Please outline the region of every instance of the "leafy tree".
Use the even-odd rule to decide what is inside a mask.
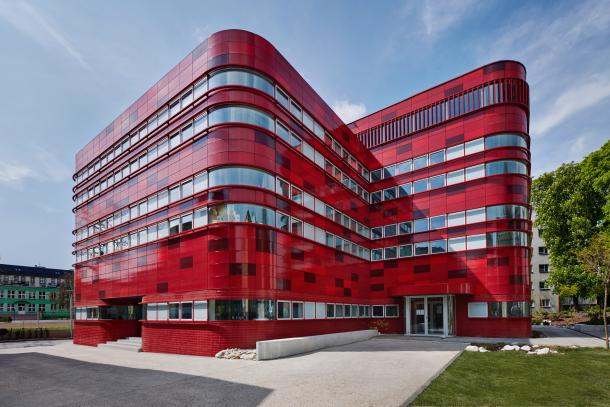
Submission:
[[[578,256],[584,270],[594,276],[597,282],[598,289],[603,292],[602,318],[603,318],[605,337],[605,346],[608,350],[609,348],[607,312],[608,302],[608,292],[610,288],[610,236],[604,233],[600,233],[593,238],[588,246],[580,251]]]
[[[599,231],[603,214],[602,209],[605,198],[594,186],[590,179],[590,175],[584,172],[581,164],[571,163],[562,165],[553,172],[543,174],[532,183],[532,203],[536,211],[536,226],[543,230],[543,238],[548,249],[552,271],[547,281],[555,293],[572,298],[577,309],[579,297],[591,297],[595,295],[596,279],[589,273],[585,272],[577,256],[580,251],[587,246],[592,237]]]
[[[586,157],[582,163],[582,171],[585,177],[586,181],[591,183],[593,188],[604,198],[603,211],[603,216],[600,227],[606,230],[610,229],[610,141],[607,141],[600,149],[593,152]]]

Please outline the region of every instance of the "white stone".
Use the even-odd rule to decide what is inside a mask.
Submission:
[[[557,354],[559,352],[556,350],[551,350],[550,352],[554,354]]]
[[[537,355],[544,355],[549,353],[550,351],[550,349],[548,348],[541,348],[543,349],[538,349],[536,352]]]
[[[535,351],[528,351],[527,354],[530,355],[534,355],[538,353]]]
[[[478,346],[472,345],[468,345],[465,349],[465,351],[474,352],[478,352],[480,350]]]
[[[513,346],[511,345],[504,345],[504,346],[502,349],[501,347],[501,351],[509,351],[513,350]]]
[[[528,353],[531,349],[532,348],[528,345],[523,345],[525,346],[521,346],[520,349],[523,351],[528,351]]]
[[[489,352],[489,350],[485,349],[487,348],[481,347],[480,347],[478,351],[482,353]]]
[[[536,344],[532,346],[534,347],[532,348],[536,349],[540,347],[540,345]]]

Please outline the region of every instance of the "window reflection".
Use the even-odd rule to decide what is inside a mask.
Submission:
[[[238,69],[228,69],[226,70],[216,71],[209,76],[209,88],[211,89],[222,86],[233,85],[239,85],[258,89],[274,97],[274,88],[271,82],[256,73],[250,71]]]
[[[223,222],[245,222],[263,224],[271,226],[275,226],[275,214],[272,209],[257,205],[238,203],[228,203],[224,204],[211,205],[208,210],[209,224]]]
[[[223,123],[245,123],[254,125],[265,128],[271,131],[274,131],[274,121],[271,116],[261,111],[251,108],[243,106],[225,106],[211,111],[208,116],[209,126],[212,126]]]

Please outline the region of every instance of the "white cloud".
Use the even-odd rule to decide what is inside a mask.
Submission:
[[[444,32],[457,25],[466,17],[472,13],[471,7],[478,3],[474,0],[425,0],[421,6],[421,10],[419,17],[424,29],[425,34],[431,39],[435,39]]]
[[[344,123],[350,123],[364,116],[367,111],[366,106],[362,103],[352,103],[347,100],[340,100],[336,101],[332,104],[332,108],[338,116],[342,119]]]
[[[590,78],[584,83],[578,84],[566,90],[558,96],[552,104],[546,109],[547,111],[532,124],[532,134],[539,136],[543,135],[553,128],[559,125],[571,116],[578,112],[595,105],[604,99],[610,96],[610,72],[606,77],[594,76]]]
[[[0,17],[16,29],[29,37],[34,41],[46,47],[58,46],[72,58],[81,66],[87,70],[91,70],[90,66],[85,60],[82,55],[72,44],[68,37],[36,8],[30,4],[24,1],[2,1],[0,4]]]
[[[23,165],[0,161],[0,184],[20,184],[25,178],[32,177],[34,173],[32,169]]]

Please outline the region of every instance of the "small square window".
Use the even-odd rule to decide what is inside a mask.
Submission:
[[[405,245],[399,246],[399,257],[410,257],[413,255],[412,246],[413,245],[408,244],[410,245]]]
[[[412,222],[408,221],[409,222],[403,222],[399,224],[399,234],[408,234],[412,233]]]
[[[396,224],[392,224],[390,225],[386,225],[384,228],[384,236],[387,237],[395,236],[397,233],[397,229]]]

